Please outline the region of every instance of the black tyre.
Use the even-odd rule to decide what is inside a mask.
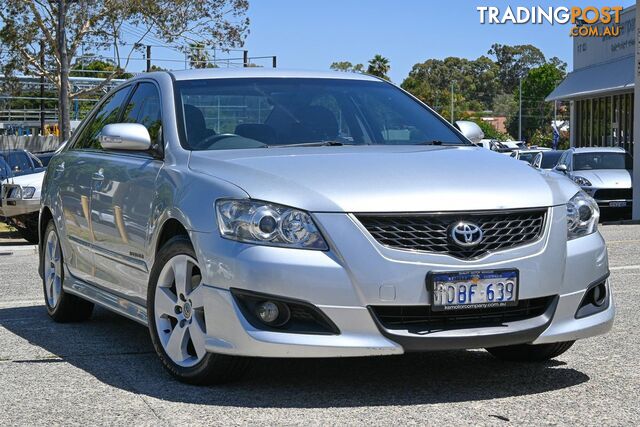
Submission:
[[[54,222],[50,221],[43,236],[43,242],[42,249],[43,253],[41,257],[43,277],[43,288],[45,299],[45,303],[49,316],[57,322],[73,322],[87,320],[91,315],[95,304],[65,292],[62,286],[64,279],[64,260],[57,231]]]
[[[562,342],[547,344],[541,344],[535,345],[527,344],[499,347],[489,348],[485,349],[495,357],[502,360],[522,362],[540,362],[552,359],[564,353],[573,345],[575,341]]]
[[[149,330],[154,347],[165,368],[180,381],[193,384],[219,384],[240,378],[246,371],[249,362],[248,358],[209,353],[204,349],[204,337],[206,333],[205,310],[202,294],[201,274],[194,249],[187,236],[176,236],[169,240],[159,251],[151,272],[147,302]]]

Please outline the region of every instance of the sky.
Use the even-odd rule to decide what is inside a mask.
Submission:
[[[319,1],[301,0],[250,0],[249,18],[251,19],[250,32],[245,45],[251,56],[277,55],[279,68],[326,70],[332,62],[344,60],[364,64],[377,53],[389,58],[391,66],[390,78],[398,84],[407,76],[413,65],[431,58],[441,59],[450,56],[474,59],[487,53],[493,43],[508,44],[532,44],[540,48],[548,58],[556,56],[568,63],[571,70],[572,56],[572,40],[569,34],[569,25],[531,24],[480,25],[477,6],[496,6],[503,10],[507,7],[528,6],[630,6],[636,2],[630,0],[575,2],[543,1],[539,2],[511,1],[498,1],[484,2],[464,0],[435,1],[431,0],[325,0]]]

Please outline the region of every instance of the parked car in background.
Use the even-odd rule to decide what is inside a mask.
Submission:
[[[9,176],[19,176],[43,171],[44,169],[42,162],[34,155],[27,150],[19,149],[14,149],[4,150],[0,149],[0,160],[4,161],[4,164],[9,166],[10,172]]]
[[[392,355],[415,351],[485,348],[498,359],[536,362],[551,359],[567,351],[575,340],[605,333],[612,327],[614,315],[605,242],[597,229],[599,210],[595,201],[570,180],[538,171],[478,147],[430,108],[387,81],[359,73],[301,72],[249,68],[145,73],[119,86],[99,101],[62,152],[51,160],[42,191],[40,265],[46,311],[59,322],[88,319],[95,303],[148,326],[155,351],[168,371],[182,381],[199,384],[229,380],[245,372],[251,357],[343,357]]]
[[[560,158],[565,151],[563,150],[543,150],[538,153],[535,158],[532,165],[537,169],[546,170],[553,170],[557,164]]]
[[[632,167],[633,163],[632,156],[623,149],[618,147],[586,147],[584,148],[572,148],[563,153],[558,162],[555,171],[566,175],[579,185],[585,192],[593,197],[601,208],[628,209],[632,206]]]
[[[532,165],[536,157],[542,151],[538,149],[517,149],[510,152],[510,157],[514,158],[514,159],[522,161]]]
[[[38,217],[40,206],[40,195],[45,171],[33,173],[5,179],[0,186],[0,220],[16,228],[22,237],[30,243],[38,243]]]

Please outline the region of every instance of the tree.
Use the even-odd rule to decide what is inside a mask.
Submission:
[[[544,54],[536,47],[532,45],[517,45],[513,46],[497,44],[496,42],[487,53],[496,57],[495,62],[499,68],[498,78],[502,86],[502,92],[507,93],[512,93],[518,87],[519,79],[525,75],[528,70],[546,63]]]
[[[565,77],[566,73],[563,64],[556,64],[549,62],[530,70],[526,76],[522,81],[522,124],[523,136],[528,142],[537,130],[548,130],[550,135],[551,130],[550,126],[553,116],[553,109],[552,104],[546,101],[545,99]],[[513,135],[518,135],[518,113],[511,117],[508,128],[509,132]],[[519,93],[517,89],[513,96],[516,103],[519,99]]]
[[[386,80],[390,80],[387,74],[391,70],[390,64],[388,59],[377,53],[370,61],[367,69],[367,73],[384,79]]]
[[[248,8],[248,0],[7,0],[0,3],[0,43],[3,47],[2,70],[7,76],[19,71],[28,75],[42,76],[57,86],[58,94],[59,125],[63,141],[69,137],[69,118],[70,100],[102,90],[112,79],[128,66],[131,56],[148,34],[167,43],[185,42],[198,43],[203,45],[229,48],[242,45],[249,22],[245,15]],[[103,82],[94,87],[75,89],[70,83],[69,78],[72,61],[81,45],[92,45],[98,50],[112,50],[116,59],[112,73],[105,76]],[[139,39],[132,45],[123,43],[122,27],[125,23],[136,27],[141,31]],[[53,67],[40,65],[41,55],[51,60]]]
[[[189,63],[192,68],[200,69],[211,68],[216,68],[217,66],[211,62],[209,54],[204,44],[198,43],[191,43],[187,52]]]
[[[362,73],[364,70],[364,65],[360,63],[356,64],[355,65],[348,61],[340,61],[338,62],[334,62],[330,65],[330,69],[337,71],[349,72]]]
[[[125,72],[122,68],[118,68],[112,60],[104,59],[87,59],[83,58],[82,61],[78,61],[71,66],[70,75],[77,77],[89,77],[100,78],[113,75],[112,79],[127,79],[133,77],[133,74]]]

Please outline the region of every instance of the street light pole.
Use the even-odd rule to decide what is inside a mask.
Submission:
[[[455,83],[451,82],[451,114],[450,118],[452,126],[454,123],[454,84]]]
[[[518,140],[522,142],[522,78],[520,75],[519,80],[519,119],[518,136]]]

